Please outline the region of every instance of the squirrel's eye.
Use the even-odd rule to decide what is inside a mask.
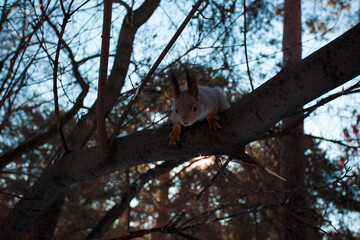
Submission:
[[[178,111],[179,110],[175,109],[175,112],[178,113]]]
[[[193,109],[194,113],[195,112],[198,110],[197,106],[194,106]]]

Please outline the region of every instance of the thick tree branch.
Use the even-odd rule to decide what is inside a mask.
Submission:
[[[105,112],[112,108],[113,104],[115,103],[124,84],[128,68],[130,62],[130,58],[133,51],[133,44],[137,30],[143,24],[149,19],[159,5],[160,0],[146,0],[138,9],[131,13],[132,17],[131,16],[132,21],[130,22],[124,20],[118,39],[118,43],[115,55],[114,63],[110,74],[108,78],[108,82],[105,90],[106,94],[105,107]]]
[[[271,79],[236,103],[222,115],[222,128],[219,132],[209,131],[206,123],[200,122],[183,130],[181,137],[181,142],[175,146],[169,146],[168,141],[169,127],[165,126],[150,130],[140,131],[128,136],[116,139],[116,150],[112,153],[105,153],[97,146],[84,150],[70,152],[61,161],[57,161],[47,169],[43,175],[26,193],[25,197],[32,200],[20,200],[5,220],[0,230],[0,239],[19,239],[24,232],[68,186],[77,182],[91,179],[136,165],[164,160],[171,161],[194,157],[199,155],[224,154],[237,158],[239,146],[245,145],[263,136],[271,127],[282,119],[297,112],[302,106],[359,75],[360,71],[360,44],[360,23],[352,29],[303,60],[289,67],[284,69]]]
[[[131,24],[124,20],[120,32],[113,66],[104,90],[106,94],[104,106],[106,115],[110,112],[114,105],[118,103],[118,99],[121,90],[124,85],[133,48],[133,44],[135,37],[138,28],[149,19],[159,4],[160,0],[146,0],[133,14],[133,20],[135,24]],[[73,149],[79,149],[86,143],[96,129],[96,111],[95,113],[96,102],[90,110],[77,124],[72,131],[68,138],[74,145],[71,144]]]

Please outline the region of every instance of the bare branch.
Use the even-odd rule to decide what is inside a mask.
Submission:
[[[357,83],[350,87],[344,90],[344,89],[340,92],[333,94],[322,99],[312,106],[304,109],[300,111],[306,113],[305,115],[305,119],[307,117],[315,110],[319,107],[324,105],[332,101],[341,96],[345,95],[349,95],[355,93],[359,93],[360,91],[360,82],[357,82]]]
[[[101,50],[100,65],[98,87],[97,108],[96,112],[97,122],[97,126],[99,137],[100,142],[103,148],[106,149],[109,147],[109,139],[106,132],[105,115],[105,89],[107,76],[108,64],[109,52],[110,38],[111,26],[112,4],[112,0],[105,0],[104,4],[103,25]]]
[[[54,102],[55,110],[56,122],[59,134],[66,154],[67,153],[69,152],[69,149],[66,142],[65,137],[62,130],[62,125],[61,125],[59,109],[58,98],[57,86],[58,70],[59,60],[61,47],[62,43],[62,39],[64,34],[67,23],[70,17],[70,11],[73,1],[71,1],[68,10],[68,12],[66,12],[62,0],[60,0],[61,9],[62,9],[64,17],[63,16],[63,21],[61,25],[61,28],[58,41],[55,58],[53,64],[54,64],[53,75],[53,84]]]
[[[118,3],[125,7],[126,8],[128,13],[130,13],[132,10],[132,8],[125,2],[121,0],[113,0],[114,3]]]
[[[248,77],[249,77],[250,85],[253,92],[254,88],[252,81],[250,70],[248,58],[247,47],[247,42],[246,38],[247,30],[246,11],[246,0],[243,0],[244,16],[244,33],[243,31],[244,39],[244,46],[246,62]]]

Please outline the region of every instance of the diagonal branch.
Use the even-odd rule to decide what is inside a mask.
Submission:
[[[109,52],[110,40],[111,22],[112,8],[112,0],[104,0],[104,9],[102,39],[101,51],[100,62],[99,79],[98,84],[98,92],[96,113],[97,121],[97,126],[99,137],[100,142],[103,148],[106,149],[109,147],[109,139],[106,132],[105,117],[105,91],[107,75],[108,65]]]
[[[247,20],[246,15],[247,11],[246,6],[246,0],[243,0],[244,16],[244,47],[246,63],[248,76],[249,78],[251,88],[252,92],[254,89],[253,82],[252,84],[252,79],[250,71],[249,63],[248,59],[247,44],[247,35],[246,37],[247,31]]]

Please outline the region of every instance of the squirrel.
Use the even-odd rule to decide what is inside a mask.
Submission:
[[[198,86],[197,82],[191,78],[189,71],[185,69],[187,81],[187,87],[180,90],[179,85],[173,70],[170,70],[172,78],[173,91],[174,97],[172,111],[173,128],[170,134],[170,144],[175,145],[177,141],[180,142],[181,125],[185,126],[189,126],[198,121],[204,120],[206,118],[210,128],[216,131],[221,127],[218,121],[220,120],[218,113],[222,112],[229,108],[230,106],[221,88],[217,87],[212,88],[204,86]]]
[[[220,120],[218,113],[222,112],[229,108],[230,106],[221,88],[217,87],[213,88],[202,86],[198,86],[197,82],[192,79],[188,70],[185,68],[188,87],[181,90],[180,91],[179,84],[173,71],[171,69],[170,72],[172,77],[173,91],[174,97],[172,111],[173,128],[170,134],[170,144],[175,145],[180,139],[181,125],[185,126],[189,126],[199,120],[203,120],[206,118],[209,124],[209,128],[216,131],[221,127],[218,121]],[[256,161],[247,154],[245,150],[241,151],[240,150],[241,158],[246,160],[245,162],[253,168],[257,176],[262,177],[258,169],[261,169],[286,182],[286,179],[280,176],[264,165]]]

